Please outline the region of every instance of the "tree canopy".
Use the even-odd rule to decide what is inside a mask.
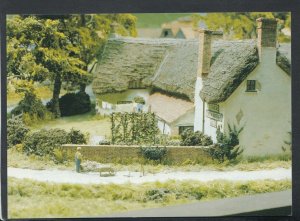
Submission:
[[[256,35],[256,19],[260,17],[275,18],[279,19],[279,23],[278,28],[280,30],[286,27],[290,29],[290,22],[291,14],[287,12],[246,12],[242,13],[208,13],[204,15],[196,14],[193,15],[194,25],[197,26],[202,22],[206,25],[208,29],[215,30],[222,30],[227,38],[237,39],[254,38]],[[289,41],[290,39],[279,34],[279,41]]]
[[[60,116],[58,99],[61,91],[62,84],[70,84],[74,87],[79,85],[84,92],[85,85],[90,82],[91,76],[88,67],[96,58],[100,53],[111,30],[111,23],[114,22],[118,23],[117,32],[122,35],[128,35],[135,36],[136,32],[135,28],[136,18],[129,14],[116,14],[98,15],[57,15],[21,16],[15,16],[9,19],[7,23],[7,66],[8,76],[12,76],[21,79],[42,82],[47,79],[51,80],[54,84],[53,89],[53,94],[50,108],[56,117]]]

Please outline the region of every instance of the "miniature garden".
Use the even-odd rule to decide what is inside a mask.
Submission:
[[[257,156],[249,157],[243,156],[243,147],[239,145],[239,135],[243,129],[228,124],[228,133],[217,132],[217,142],[213,142],[212,138],[198,131],[187,129],[178,135],[165,135],[159,130],[155,113],[141,111],[145,101],[138,95],[131,100],[136,109],[131,112],[116,112],[105,115],[98,114],[96,108],[96,98],[86,89],[92,84],[92,76],[91,72],[111,30],[111,24],[116,21],[119,25],[116,32],[121,35],[136,36],[136,17],[130,14],[115,14],[113,15],[68,15],[52,19],[46,16],[16,16],[7,20],[7,64],[8,76],[7,99],[7,139],[8,193],[9,217],[14,218],[99,216],[117,212],[179,204],[261,193],[281,191],[291,189],[291,153],[287,152],[279,155]],[[75,165],[76,158],[79,163]]]

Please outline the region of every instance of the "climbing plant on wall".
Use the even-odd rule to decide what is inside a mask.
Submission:
[[[158,132],[157,120],[154,113],[111,113],[111,121],[112,125],[111,129],[112,135],[112,144],[153,144],[155,143],[156,136]]]

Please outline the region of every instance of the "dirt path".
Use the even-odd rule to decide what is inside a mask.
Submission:
[[[275,180],[286,179],[291,179],[291,169],[278,168],[270,170],[248,171],[211,171],[189,172],[161,172],[154,174],[147,173],[142,177],[140,172],[134,172],[124,171],[116,172],[116,176],[106,177],[100,177],[98,173],[94,172],[84,173],[76,173],[75,171],[55,170],[38,170],[15,168],[8,167],[8,177],[23,178],[27,178],[39,181],[46,181],[58,183],[97,184],[105,184],[112,183],[119,184],[128,183],[128,182],[137,184],[147,182],[156,182],[154,181],[164,182],[168,180],[186,180],[207,181],[218,180],[241,181],[245,181],[265,179],[271,179]]]

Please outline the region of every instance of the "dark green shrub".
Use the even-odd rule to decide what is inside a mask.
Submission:
[[[144,158],[149,160],[160,161],[164,158],[167,153],[167,148],[165,147],[140,147],[140,152],[141,154]]]
[[[33,93],[29,92],[25,93],[24,97],[18,104],[11,112],[12,115],[20,115],[21,113],[25,113],[32,117],[34,117],[38,119],[45,119],[47,115],[49,115],[47,108],[43,105],[42,101]]]
[[[59,147],[63,144],[70,143],[68,134],[65,130],[59,129],[53,129],[47,130],[43,129],[41,130],[36,132],[32,132],[27,134],[23,143],[24,145],[24,149],[25,153],[30,154],[34,154],[39,156],[43,156],[48,155],[53,156],[53,150]]]
[[[145,196],[144,202],[145,201],[154,201],[158,202],[159,201],[163,201],[166,196],[172,193],[171,192],[169,189],[163,188],[154,188],[156,189],[151,189],[146,191]]]
[[[8,148],[10,148],[15,145],[17,144],[21,144],[25,138],[26,134],[29,132],[29,128],[23,123],[22,117],[12,117],[14,118],[8,119],[7,124],[7,140]]]
[[[61,115],[62,116],[69,116],[86,113],[90,111],[91,111],[91,103],[89,95],[84,92],[80,92],[76,93],[68,93],[62,96],[59,100],[59,104]],[[52,102],[50,101],[47,105],[48,108],[51,108]]]
[[[87,139],[85,135],[86,134],[83,134],[80,130],[76,130],[72,128],[70,132],[68,134],[69,142],[73,144],[85,144],[87,143]]]
[[[110,141],[105,139],[106,140],[101,140],[99,143],[99,145],[109,145],[112,143]]]
[[[144,98],[140,96],[136,96],[135,98],[134,96],[134,102],[136,103],[145,104],[145,102]]]
[[[209,154],[214,160],[218,160],[220,163],[225,161],[226,159],[230,161],[232,161],[236,159],[243,151],[240,147],[239,144],[239,140],[238,136],[243,129],[244,128],[237,130],[235,126],[232,129],[228,124],[229,132],[228,136],[221,132],[219,128],[217,130],[217,141],[218,143],[213,145],[207,150]]]
[[[213,143],[211,137],[208,136],[203,134],[202,132],[198,131],[195,132],[190,129],[186,129],[181,135],[181,141],[180,145],[183,146],[208,146],[212,144]]]

